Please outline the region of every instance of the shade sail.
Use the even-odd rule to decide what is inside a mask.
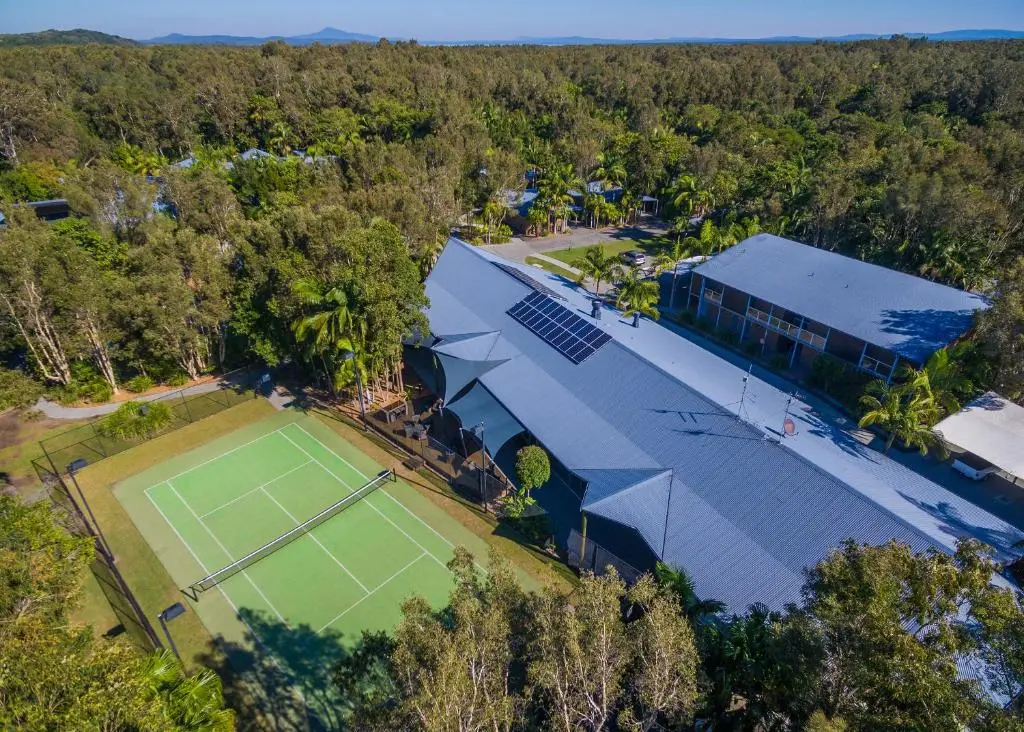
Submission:
[[[471,429],[478,425],[483,425],[483,435],[485,447],[491,455],[495,455],[507,441],[520,433],[525,429],[501,404],[487,389],[478,382],[465,394],[446,407],[457,415],[465,429]]]
[[[502,363],[505,360],[489,361],[480,361],[463,359],[436,352],[436,358],[440,363],[443,370],[443,392],[442,396],[446,404],[468,385],[473,381]]]

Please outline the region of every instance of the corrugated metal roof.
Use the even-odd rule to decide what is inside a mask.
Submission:
[[[768,234],[758,234],[723,252],[695,269],[697,273],[894,352],[916,363],[921,363],[937,350],[953,342],[970,329],[975,312],[989,306],[985,298],[906,274]]]
[[[737,418],[746,373],[666,328],[645,320],[638,329],[609,306],[596,324],[614,338],[589,359],[576,366],[505,313],[531,290],[489,263],[493,256],[454,240],[445,249],[427,283],[430,325],[436,334],[500,332],[488,359],[508,359],[481,376],[478,381],[569,469],[590,482],[586,510],[637,529],[658,556],[688,570],[702,596],[719,598],[737,611],[758,600],[776,609],[798,599],[805,567],[812,566],[846,538],[876,544],[896,538],[920,551],[932,545],[951,551],[960,536],[975,536],[993,545],[1005,557],[1024,533],[849,437],[842,428],[803,403],[751,376],[746,383],[742,420]],[[566,296],[566,307],[589,317],[590,295],[552,275],[531,268],[530,273]],[[786,413],[797,423],[797,436],[781,440],[779,430]]]

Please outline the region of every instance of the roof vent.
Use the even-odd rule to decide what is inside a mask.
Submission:
[[[591,317],[600,321],[601,317],[601,301],[598,299],[594,299],[592,302],[592,306]]]

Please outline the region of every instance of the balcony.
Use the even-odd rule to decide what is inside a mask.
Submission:
[[[709,289],[704,290],[704,299],[712,303],[720,305],[722,303],[723,293]]]
[[[826,339],[821,335],[811,332],[771,314],[750,306],[747,311],[747,317],[774,331],[785,335],[797,341],[801,342],[821,351],[825,350]]]
[[[869,357],[865,355],[860,359],[859,367],[868,372],[885,380],[889,379],[892,372],[893,364],[889,363],[887,364],[877,359]]]

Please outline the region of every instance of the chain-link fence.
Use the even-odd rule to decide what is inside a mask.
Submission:
[[[628,585],[637,581],[643,573],[627,562],[598,544],[588,539],[584,542],[581,534],[575,530],[571,530],[569,536],[567,547],[567,560],[569,565],[583,571],[589,570],[598,575],[606,573],[608,567],[613,567],[619,575]],[[583,545],[583,555],[579,553]]]
[[[171,424],[154,434],[132,439],[117,439],[103,434],[100,424],[104,417],[99,417],[88,423],[39,442],[45,456],[33,460],[32,464],[52,503],[60,512],[69,531],[92,538],[96,547],[96,557],[91,566],[92,572],[125,633],[147,652],[162,647],[159,637],[120,572],[106,545],[101,528],[77,485],[73,470],[80,469],[81,465],[68,469],[75,461],[83,460],[89,465],[253,398],[247,373],[236,372],[221,378],[216,388],[206,392],[189,394],[186,389],[159,396],[159,400],[170,405],[173,418]]]
[[[172,423],[154,434],[131,439],[119,439],[103,434],[101,424],[104,417],[99,417],[83,425],[40,442],[45,458],[43,466],[36,465],[37,474],[53,473],[65,470],[68,465],[77,460],[84,460],[90,464],[222,411],[252,398],[252,392],[244,388],[244,378],[237,383],[222,381],[218,388],[207,392],[188,394],[186,389],[160,396],[158,400],[172,408]]]

